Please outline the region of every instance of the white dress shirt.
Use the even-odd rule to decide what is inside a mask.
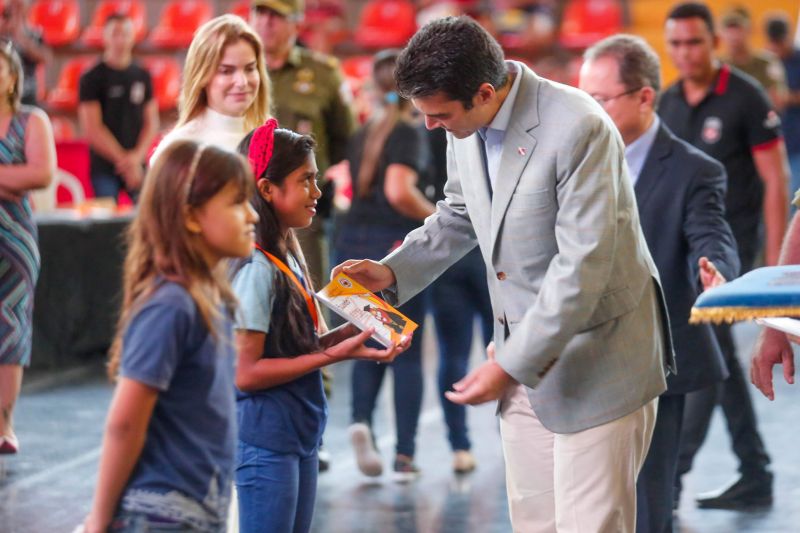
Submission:
[[[515,99],[519,91],[521,76],[521,70],[515,61],[506,61],[509,73],[515,75],[510,91],[490,124],[479,129],[478,133],[484,144],[488,176],[492,190],[494,190],[497,178],[497,174],[501,159],[506,131],[510,122]]]
[[[650,150],[655,140],[660,124],[660,118],[656,115],[652,124],[640,137],[626,147],[624,151],[624,156],[629,169],[632,183],[634,187],[638,180]]]

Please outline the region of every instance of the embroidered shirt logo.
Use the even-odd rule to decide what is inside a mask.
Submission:
[[[136,105],[140,105],[144,102],[146,89],[144,83],[140,81],[136,81],[132,86],[130,92],[130,98],[131,104]]]
[[[722,135],[723,122],[720,118],[711,116],[706,119],[703,125],[701,136],[703,141],[707,144],[715,144],[721,139]]]
[[[770,110],[767,115],[762,125],[767,129],[773,129],[777,128],[781,125],[781,121],[779,116],[774,110]]]

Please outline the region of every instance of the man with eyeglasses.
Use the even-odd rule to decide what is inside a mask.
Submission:
[[[762,215],[766,231],[765,264],[774,266],[777,262],[786,225],[789,203],[787,197],[788,164],[778,116],[763,89],[752,79],[733,67],[720,63],[713,54],[718,41],[710,9],[703,3],[686,3],[675,6],[668,16],[665,27],[668,54],[679,71],[680,79],[664,92],[659,107],[660,118],[676,135],[722,163],[727,173],[726,216],[737,242],[742,274],[751,269],[764,243],[761,230]],[[738,358],[729,325],[714,328],[731,374],[725,381],[688,395],[679,458],[676,492],[680,492],[680,477],[690,470],[693,457],[704,441],[714,407],[719,402],[723,408],[734,451],[738,458],[740,475],[729,487],[699,496],[697,502],[700,507],[736,509],[770,504],[772,500],[772,475],[767,468],[770,461],[759,433],[747,383]]]
[[[644,533],[672,533],[672,495],[685,397],[686,393],[720,382],[727,376],[727,368],[710,325],[688,325],[691,307],[700,291],[737,276],[739,264],[734,237],[724,217],[726,180],[724,169],[720,164],[672,134],[654,112],[660,89],[660,63],[657,55],[641,37],[618,35],[601,41],[586,51],[578,85],[598,101],[617,126],[625,144],[625,158],[633,182],[642,229],[651,254],[660,274],[669,313],[678,373],[667,377],[668,390],[660,396],[655,427],[649,451],[637,481],[637,531]]]

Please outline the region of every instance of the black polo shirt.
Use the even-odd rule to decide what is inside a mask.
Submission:
[[[111,67],[102,60],[81,76],[79,84],[79,102],[99,101],[102,112],[102,122],[114,136],[124,150],[129,150],[135,147],[144,124],[144,108],[154,96],[151,76],[147,70],[135,63],[130,64],[127,68],[120,70]],[[116,175],[115,165],[91,149],[91,171],[92,175],[103,174]]]
[[[731,226],[744,260],[756,254],[761,247],[760,226],[763,204],[764,186],[754,164],[753,151],[774,147],[781,139],[780,120],[777,113],[773,110],[766,94],[751,77],[728,65],[722,65],[715,81],[705,98],[693,108],[685,99],[681,80],[677,82],[664,91],[659,106],[658,113],[664,123],[679,137],[693,145],[724,165],[728,178],[728,189],[726,199],[726,217]]]

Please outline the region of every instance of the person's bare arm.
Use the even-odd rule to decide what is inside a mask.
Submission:
[[[120,378],[109,413],[104,437],[97,484],[92,508],[84,524],[85,533],[105,532],[111,522],[123,491],[140,456],[144,446],[148,425],[158,397],[158,391],[132,379]]]
[[[0,28],[0,34],[4,35],[13,40],[16,46],[26,58],[37,64],[48,61],[49,51],[47,47],[36,39],[29,36],[25,19],[26,14],[23,9],[17,9],[9,7],[10,11],[8,17]]]
[[[415,220],[423,220],[435,212],[435,206],[422,193],[416,186],[418,175],[412,168],[401,164],[392,164],[387,167],[384,183],[384,193],[390,205],[401,214]]]
[[[321,338],[324,349],[318,352],[290,357],[262,358],[266,333],[248,330],[237,330],[236,335],[238,362],[236,372],[236,386],[243,391],[251,391],[269,388],[285,384],[313,371],[333,363],[349,359],[360,359],[388,363],[408,347],[408,342],[380,350],[367,347],[363,345],[375,331],[370,329],[361,332],[353,328],[344,327],[339,331],[330,332],[330,345],[325,338]]]
[[[160,121],[158,104],[157,99],[153,98],[144,106],[143,115],[143,125],[138,138],[137,143],[133,150],[140,165],[144,163],[151,145],[157,134],[160,126]]]
[[[97,101],[84,101],[79,104],[78,110],[78,114],[80,125],[91,147],[100,155],[115,165],[125,157],[126,151],[119,143],[111,131],[103,124],[101,104]]]
[[[764,217],[766,229],[766,254],[765,261],[768,266],[777,264],[786,226],[788,211],[787,186],[789,173],[785,146],[782,140],[767,148],[753,150],[753,156],[756,168],[765,185],[764,206]]]
[[[24,30],[24,25],[20,26],[20,31],[15,32],[14,39],[15,44],[19,47],[23,54],[31,61],[37,64],[41,64],[47,62],[49,58],[49,50],[46,46],[35,39],[30,37]]]
[[[24,195],[3,187],[0,187],[0,200],[15,202],[23,200]]]
[[[21,165],[0,165],[0,193],[21,195],[30,190],[47,187],[53,179],[56,168],[56,156],[52,129],[49,120],[43,111],[37,109],[31,112],[26,126],[25,139],[25,151],[26,163]]]
[[[794,383],[794,354],[786,334],[775,329],[765,328],[759,337],[751,362],[750,377],[753,384],[770,400],[774,400],[773,374],[773,366],[782,365],[784,378],[788,384]],[[793,216],[784,242],[779,261],[780,264],[800,264],[800,211]]]
[[[150,146],[158,131],[159,123],[158,105],[156,99],[152,99],[144,106],[143,125],[138,138],[136,146],[132,149],[125,151],[121,160],[116,163],[115,169],[123,178],[129,190],[139,190],[144,176],[143,167]]]

